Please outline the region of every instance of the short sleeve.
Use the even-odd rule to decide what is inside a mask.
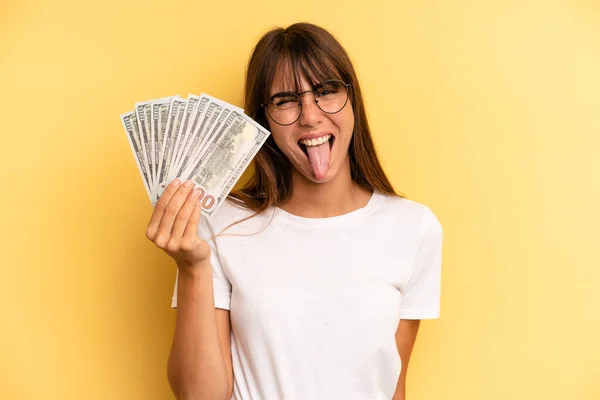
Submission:
[[[439,221],[429,208],[425,207],[421,225],[421,238],[417,252],[412,273],[407,284],[402,293],[400,312],[400,319],[435,319],[440,317],[441,281],[442,244],[443,234],[442,227]]]
[[[213,276],[213,287],[215,307],[230,310],[231,290],[231,284],[224,271],[219,254],[217,242],[213,229],[208,218],[203,216],[199,224],[198,231],[199,237],[206,241],[209,245],[211,249],[211,256],[210,260]],[[177,271],[171,307],[173,308],[177,308],[177,293],[178,271]]]

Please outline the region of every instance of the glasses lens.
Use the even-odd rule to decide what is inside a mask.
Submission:
[[[293,123],[298,119],[300,112],[300,99],[295,93],[283,93],[277,95],[270,100],[268,106],[268,112],[272,119],[279,124],[285,125]]]
[[[327,113],[337,113],[345,106],[348,98],[348,91],[346,86],[342,81],[334,80],[330,80],[325,83],[315,91],[315,99],[317,100],[317,104],[321,110]]]

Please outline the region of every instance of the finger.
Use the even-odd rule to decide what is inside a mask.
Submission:
[[[177,178],[170,183],[162,195],[159,199],[155,207],[146,231],[146,235],[149,239],[153,241],[155,239],[162,217],[169,202],[176,192],[182,182]]]
[[[197,188],[191,191],[176,217],[172,230],[171,239],[179,240],[183,235],[191,215],[194,211],[196,205],[198,201],[200,190]]]
[[[171,198],[164,210],[158,229],[154,243],[162,249],[169,242],[174,221],[181,208],[193,187],[193,183],[191,181],[187,181],[180,186],[175,194]]]
[[[184,237],[190,238],[190,239],[197,235],[198,231],[198,225],[200,221],[201,217],[201,211],[202,209],[200,200],[197,200],[190,218],[189,219],[185,230]]]

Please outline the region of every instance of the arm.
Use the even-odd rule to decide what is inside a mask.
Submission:
[[[168,361],[167,376],[173,392],[178,400],[226,400],[231,384],[227,356],[231,359],[230,353],[225,352],[221,347],[229,344],[229,323],[224,321],[227,314],[217,313],[215,309],[213,286],[213,274],[210,262],[211,250],[208,244],[198,237],[198,229],[201,216],[201,205],[199,199],[199,190],[193,190],[193,183],[189,181],[182,185],[178,178],[170,183],[156,205],[146,231],[146,237],[163,250],[176,261],[178,269],[177,307],[178,309],[174,337]],[[227,339],[222,338],[227,334]]]
[[[176,328],[168,363],[167,376],[173,392],[178,400],[206,399],[215,400],[225,400],[231,398],[232,376],[230,343],[229,312],[225,310],[215,310],[214,303],[212,281],[212,272],[209,266],[200,269],[193,275],[180,272],[178,286]]]
[[[430,209],[425,207],[421,227],[421,240],[418,247],[413,270],[411,276],[402,293],[400,319],[395,337],[397,347],[402,363],[402,367],[395,393],[392,400],[406,400],[406,377],[410,357],[416,338],[421,319],[439,319],[440,309],[441,279],[442,245],[443,231],[440,222]]]
[[[402,366],[395,393],[392,400],[405,400],[406,375],[410,357],[416,338],[420,324],[420,320],[400,320],[395,337],[398,351],[402,362]]]

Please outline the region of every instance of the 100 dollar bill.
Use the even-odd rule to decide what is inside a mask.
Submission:
[[[193,182],[195,187],[200,189],[199,201],[201,201],[203,215],[209,217],[217,211],[226,199],[232,189],[270,134],[270,132],[242,113],[232,110],[228,119],[230,123],[223,126],[224,131],[214,140],[179,179],[189,179]],[[172,180],[160,184],[159,197],[165,189]]]
[[[209,145],[196,166],[192,170],[190,177],[195,186],[200,188],[201,192],[202,212],[209,217],[214,214],[226,199],[235,184],[239,179],[251,161],[269,136],[270,132],[246,116],[233,110],[230,115],[234,118],[232,123],[222,135]]]
[[[144,151],[138,127],[138,123],[135,110],[130,112],[124,113],[120,116],[124,128],[127,134],[127,138],[139,171],[142,176],[143,183],[147,193],[152,201],[151,186],[151,176],[149,167],[146,162],[144,155]]]

